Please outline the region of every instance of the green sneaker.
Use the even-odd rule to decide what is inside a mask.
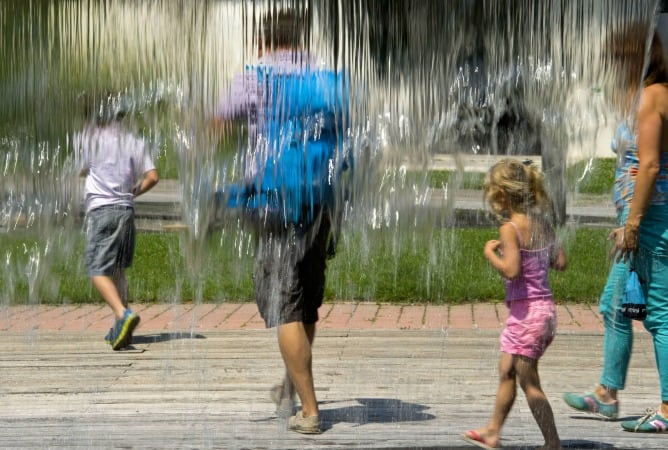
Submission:
[[[650,408],[645,411],[645,415],[639,419],[634,421],[625,421],[620,424],[625,431],[633,432],[656,433],[664,433],[668,432],[668,419],[662,416],[660,412],[654,409]]]
[[[572,393],[565,393],[563,398],[567,405],[576,410],[590,413],[608,419],[617,419],[619,406],[617,400],[609,403],[605,403],[598,400],[594,393],[591,393],[583,395]]]
[[[122,319],[116,321],[114,326],[111,331],[109,336],[111,345],[113,350],[116,351],[126,347],[131,343],[133,331],[140,322],[140,317],[129,309],[127,309]]]

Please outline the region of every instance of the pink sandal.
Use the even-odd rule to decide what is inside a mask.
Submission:
[[[483,437],[479,433],[474,430],[470,430],[461,435],[463,440],[471,444],[484,449],[489,450],[493,450],[501,447],[493,447],[487,444]]]

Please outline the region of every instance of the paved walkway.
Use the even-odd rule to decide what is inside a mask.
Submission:
[[[483,424],[492,409],[497,381],[498,335],[505,308],[490,304],[451,306],[401,306],[344,303],[326,304],[321,310],[323,318],[314,349],[314,368],[324,434],[309,437],[285,431],[285,422],[276,416],[267,391],[284,373],[273,330],[264,330],[252,304],[137,305],[142,321],[128,350],[113,353],[101,337],[112,322],[105,306],[21,306],[0,308],[0,406],[0,448],[132,449],[470,449],[459,437],[463,431]],[[623,433],[618,421],[602,421],[571,410],[561,400],[562,392],[590,390],[598,378],[602,348],[601,322],[594,310],[586,305],[559,306],[560,329],[555,341],[541,361],[541,381],[551,403],[564,449],[668,449],[668,436]],[[622,419],[636,418],[648,406],[658,405],[658,385],[652,345],[647,332],[637,332],[627,391],[622,394]],[[504,427],[503,446],[510,449],[530,449],[542,444],[541,436],[521,393]]]
[[[485,303],[447,306],[356,303],[330,303],[323,305],[315,354],[318,391],[326,433],[315,438],[284,432],[284,423],[274,415],[266,391],[282,374],[273,331],[266,331],[253,304],[222,303],[197,305],[154,304],[134,306],[142,318],[130,351],[112,352],[101,339],[113,319],[104,305],[60,306],[28,305],[0,308],[0,372],[3,376],[0,398],[5,407],[0,410],[0,446],[6,448],[403,448],[448,449],[465,447],[458,435],[468,427],[481,424],[492,406],[496,379],[497,337],[506,313],[505,306]],[[559,305],[559,335],[545,359],[543,383],[549,391],[566,448],[667,448],[662,436],[636,436],[621,432],[618,423],[592,420],[568,410],[558,396],[566,390],[588,389],[596,379],[600,360],[602,323],[595,309],[587,305]],[[639,330],[632,370],[634,399],[627,401],[629,415],[656,401],[657,385],[648,333]],[[504,448],[529,448],[540,444],[540,436],[521,395],[506,427]]]

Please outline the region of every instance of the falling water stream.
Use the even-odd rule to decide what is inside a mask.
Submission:
[[[541,161],[562,222],[567,196],[578,188],[565,178],[566,163],[605,155],[607,133],[619,117],[606,100],[616,87],[613,71],[604,64],[605,36],[634,22],[653,23],[658,6],[656,1],[427,1],[423,2],[358,0],[351,2],[317,1],[285,3],[308,10],[313,21],[308,46],[321,62],[351,75],[350,120],[346,131],[356,164],[351,199],[345,211],[344,241],[361,243],[356,257],[364,259],[380,235],[393,259],[407,243],[447,234],[457,222],[453,204],[464,174],[463,161],[470,155],[529,155]],[[2,304],[67,299],[61,276],[53,272],[54,261],[67,261],[65,270],[85,273],[80,260],[71,257],[81,237],[81,181],[72,162],[71,136],[83,127],[85,102],[111,91],[120,97],[131,113],[125,123],[151,144],[161,177],[176,182],[179,219],[185,226],[177,247],[167,251],[173,259],[185,258],[185,272],[176,274],[174,286],[163,286],[156,296],[178,302],[185,283],[193,286],[195,301],[203,296],[203,271],[212,242],[235,249],[229,253],[244,260],[253,255],[249,234],[224,212],[211,206],[212,192],[234,179],[235,156],[245,144],[243,136],[232,133],[221,144],[207,126],[219,100],[229,87],[233,75],[257,60],[258,29],[253,22],[275,4],[271,2],[76,2],[27,1],[0,5],[2,32],[0,83],[0,160],[2,164],[0,223],[3,234],[39,237],[3,253],[4,269],[0,278]],[[452,243],[432,250],[422,283],[438,285],[452,263]],[[427,173],[435,156],[451,156],[459,174],[436,188],[430,186]],[[374,298],[373,283],[363,289],[352,285],[341,275],[334,294],[340,298]],[[248,277],[237,261],[219,261],[219,270]]]
[[[565,206],[587,173],[570,182],[564,175],[568,163],[609,155],[609,131],[623,114],[611,107],[609,101],[618,84],[604,57],[606,36],[635,22],[653,24],[659,4],[652,0],[449,0],[310,0],[278,3],[306,9],[313,21],[308,45],[316,57],[331,68],[351,74],[350,115],[345,134],[355,161],[350,201],[345,205],[342,244],[356,261],[365,261],[380,247],[395,266],[395,290],[409,283],[421,285],[428,299],[437,300],[447,289],[448,270],[460,262],[452,229],[463,224],[454,209],[467,158],[506,154],[534,158],[542,165],[562,223],[565,219]],[[165,275],[160,286],[144,286],[130,274],[132,295],[169,302],[238,300],[238,285],[248,285],[253,249],[251,237],[232,212],[212,205],[213,192],[238,178],[236,157],[246,144],[243,134],[230,131],[220,143],[209,126],[212,114],[235,74],[257,61],[258,34],[254,21],[277,3],[266,1],[55,1],[0,2],[0,242],[11,242],[1,247],[0,305],[71,302],[72,280],[86,280],[82,256],[82,181],[72,159],[71,137],[85,125],[85,102],[110,92],[122,99],[129,113],[124,124],[150,143],[163,183],[170,179],[175,187],[173,201],[138,206],[138,216],[160,234],[178,233],[178,239],[146,256],[174,260],[174,272]],[[342,261],[330,285],[337,299],[374,300],[376,285],[371,271],[366,286],[355,285],[345,274],[351,262]],[[428,262],[416,280],[405,280],[396,266],[399,254],[437,238],[438,246],[427,247]],[[436,158],[450,157],[458,171],[439,187],[429,185],[429,170]],[[217,272],[233,278],[232,284],[207,293],[206,278]],[[164,225],[175,221],[182,224],[176,232]],[[223,248],[226,258],[212,262]]]

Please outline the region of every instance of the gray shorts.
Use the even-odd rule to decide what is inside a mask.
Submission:
[[[308,230],[304,231],[291,227],[287,230],[265,231],[259,234],[256,255],[256,263],[253,276],[256,302],[260,313],[268,328],[292,322],[301,322],[307,324],[312,324],[318,322],[318,309],[322,304],[324,294],[327,248],[331,225],[326,214],[322,214]]]
[[[135,245],[135,237],[134,212],[132,208],[125,206],[110,205],[94,209],[87,213],[85,222],[86,236],[85,263],[89,277],[101,275],[111,276],[119,269],[130,267],[132,263]]]

